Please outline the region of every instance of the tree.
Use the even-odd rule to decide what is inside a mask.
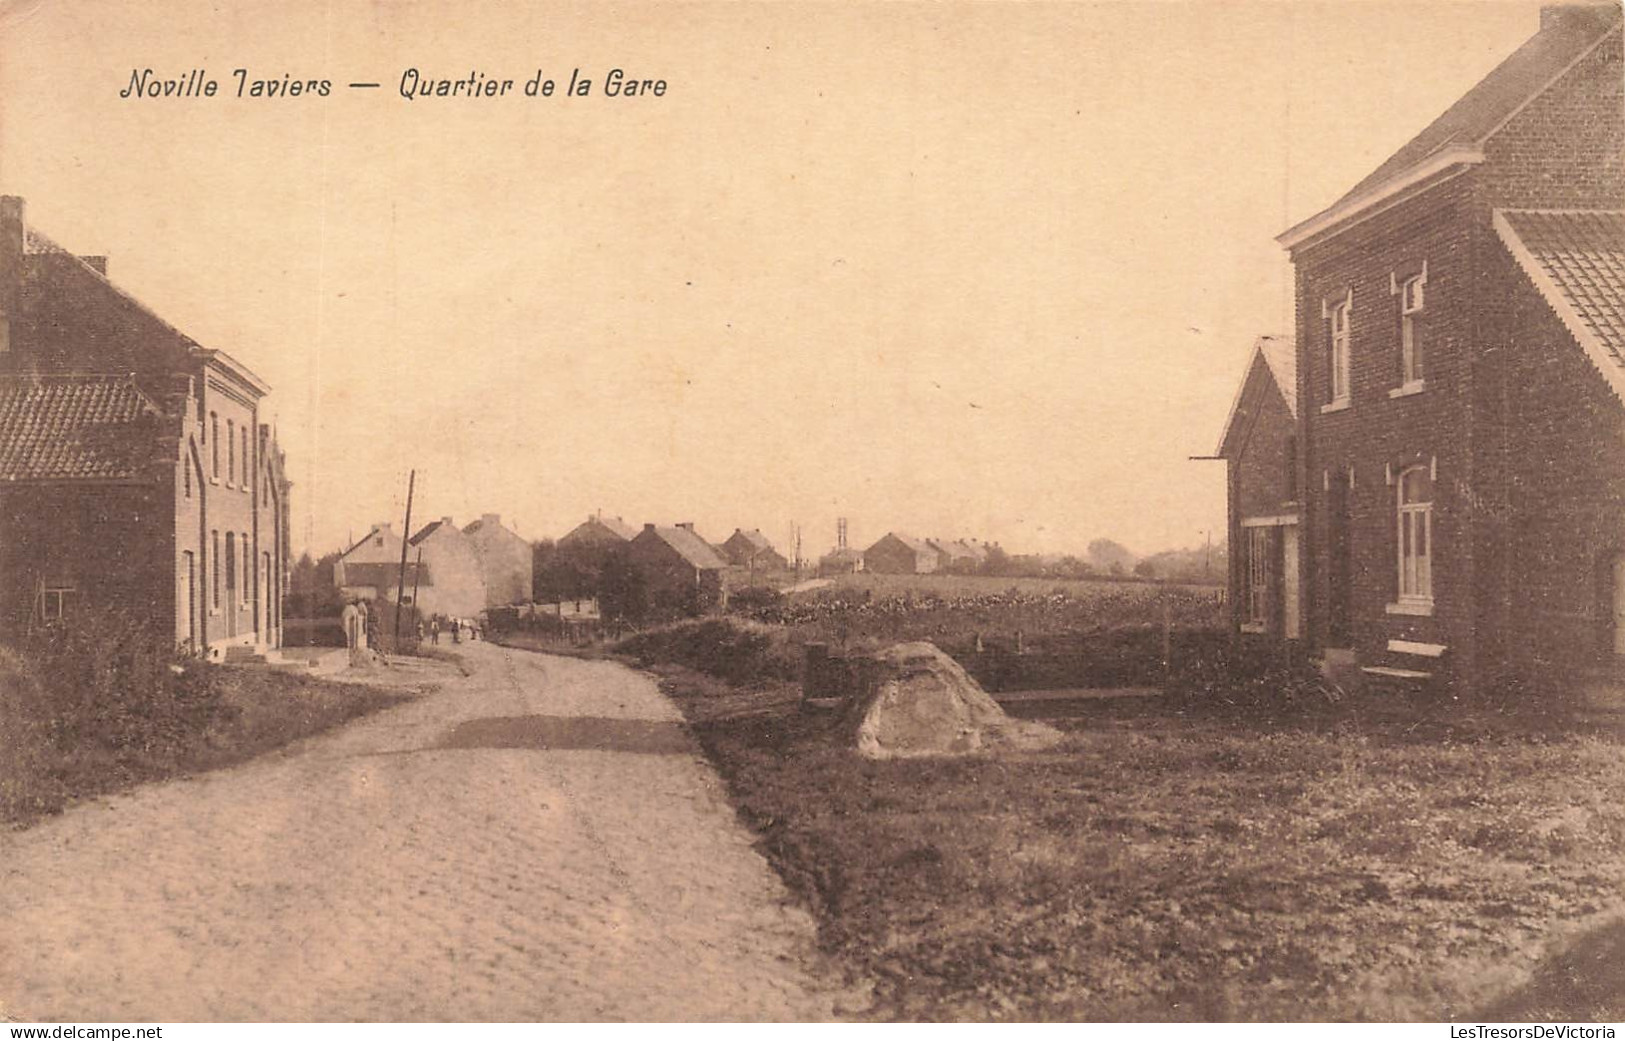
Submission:
[[[607,620],[640,623],[648,616],[650,608],[647,584],[643,575],[622,553],[610,553],[605,558],[598,577],[597,594],[601,617]]]
[[[1151,558],[1141,560],[1135,564],[1132,570],[1134,575],[1143,578],[1152,579],[1156,577],[1156,568]]]

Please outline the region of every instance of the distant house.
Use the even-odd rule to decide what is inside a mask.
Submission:
[[[1295,639],[1302,635],[1300,523],[1302,508],[1297,462],[1296,356],[1292,339],[1266,335],[1257,338],[1215,454],[1226,461],[1229,510],[1229,545],[1247,548],[1231,558],[1229,602],[1232,626],[1238,631]]]
[[[398,560],[389,562],[353,562],[343,566],[343,580],[339,584],[341,596],[347,601],[361,599],[392,603],[396,601],[398,593],[410,603],[415,595],[421,597],[431,584],[427,564],[408,562],[404,583],[400,582],[401,569]]]
[[[619,517],[606,517],[601,514],[595,514],[560,538],[557,544],[561,546],[615,545],[628,543],[639,533]]]
[[[1537,33],[1342,198],[1278,236],[1294,264],[1296,300],[1296,466],[1297,525],[1287,503],[1267,505],[1282,489],[1258,488],[1259,499],[1233,503],[1232,526],[1248,524],[1250,510],[1275,509],[1274,537],[1249,535],[1233,555],[1241,574],[1268,578],[1297,530],[1303,637],[1311,653],[1386,683],[1447,685],[1469,690],[1507,682],[1538,693],[1625,674],[1625,163],[1625,57],[1618,4],[1545,6]],[[1268,597],[1248,607],[1247,624],[1270,626],[1279,607]],[[1260,446],[1259,465],[1266,471],[1281,464]]]
[[[866,570],[877,573],[904,574],[923,574],[937,571],[941,557],[939,551],[926,542],[895,532],[889,532],[864,551],[863,556]]]
[[[643,530],[627,544],[626,559],[642,575],[652,603],[692,597],[701,609],[720,604],[723,598],[723,574],[729,563],[714,548],[694,532],[692,522],[668,527],[645,523]]]
[[[937,570],[959,574],[972,572],[986,555],[984,550],[980,555],[966,543],[958,540],[931,539],[926,542],[938,555]]]
[[[768,539],[757,529],[746,531],[736,528],[733,534],[718,547],[726,559],[736,566],[750,568],[757,571],[782,571],[790,569],[789,562],[773,548]]]
[[[423,526],[408,542],[408,562],[422,561],[433,580],[432,584],[421,587],[416,605],[423,614],[453,617],[474,617],[487,607],[487,594],[483,569],[473,543],[447,516]]]
[[[156,640],[210,657],[280,647],[289,566],[289,482],[264,409],[269,387],[250,369],[223,351],[202,347],[107,278],[107,257],[71,254],[26,224],[24,199],[0,196],[0,638],[100,619],[112,611],[149,627]]]
[[[864,558],[860,551],[847,547],[838,547],[819,559],[817,571],[820,576],[827,576],[858,573],[865,569]]]
[[[486,606],[500,606],[528,602],[532,599],[533,569],[533,549],[529,542],[501,524],[500,515],[488,513],[463,528],[479,562],[486,589]]]

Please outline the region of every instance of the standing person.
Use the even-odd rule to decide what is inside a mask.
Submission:
[[[431,620],[430,626],[431,640],[434,645],[438,645],[439,641],[441,624],[439,616],[435,615]]]

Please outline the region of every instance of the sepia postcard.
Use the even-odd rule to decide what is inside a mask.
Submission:
[[[194,1023],[1150,1022],[1452,1023],[1450,1037],[1610,1037],[1625,1008],[1625,62],[1619,2],[1234,0],[1058,2],[555,2],[407,0],[0,0],[0,1016],[12,1036],[154,1038]]]

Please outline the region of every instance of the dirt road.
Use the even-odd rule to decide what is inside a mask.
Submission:
[[[0,839],[0,1010],[28,1020],[733,1020],[830,1018],[832,998],[808,972],[813,923],[788,898],[721,796],[720,783],[678,724],[679,716],[649,679],[617,665],[547,657],[478,643],[466,647],[474,675],[453,677],[441,691],[232,770],[146,787]]]

